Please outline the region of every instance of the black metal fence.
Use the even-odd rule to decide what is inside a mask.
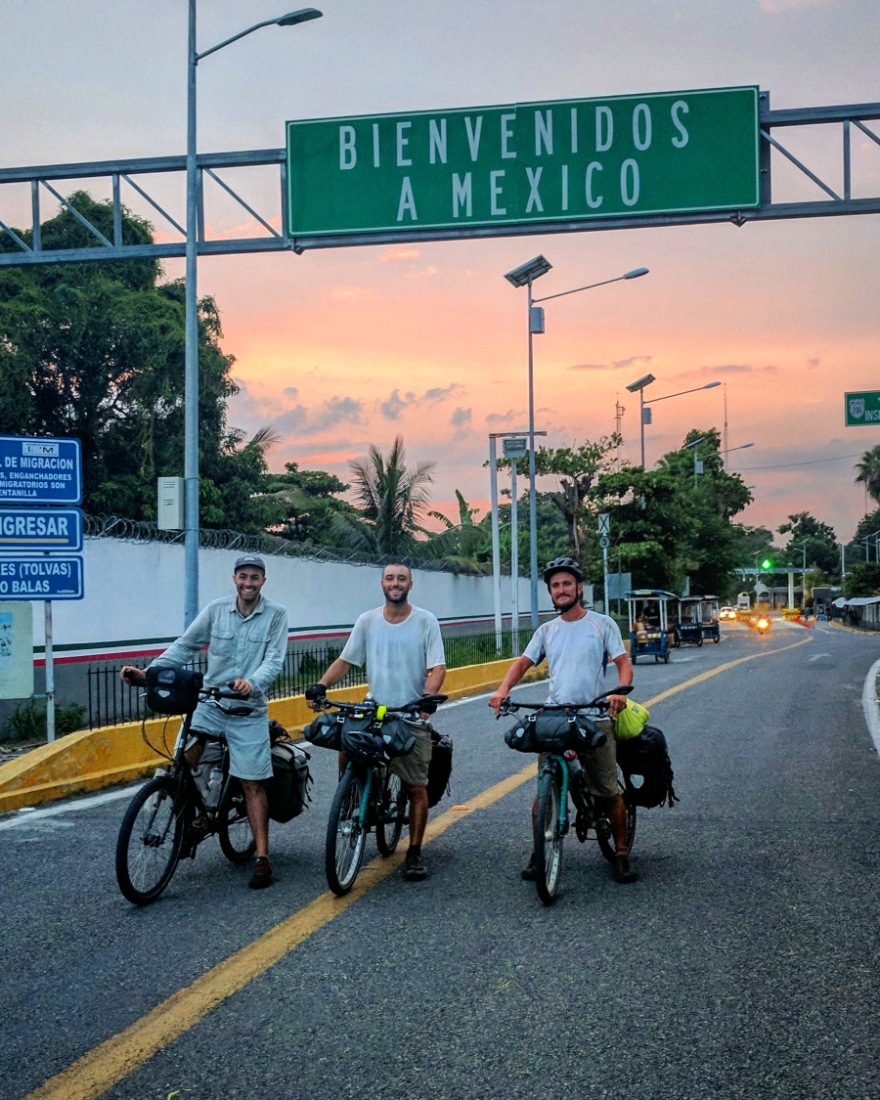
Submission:
[[[130,686],[120,681],[119,672],[123,663],[101,663],[89,667],[87,671],[88,697],[88,729],[142,720],[148,713],[144,705],[143,688]],[[287,653],[283,669],[269,690],[270,699],[302,694],[307,686],[316,681],[340,654],[342,645],[323,644],[292,649]],[[458,668],[512,657],[512,636],[510,632],[502,633],[502,652],[496,653],[496,638],[494,632],[444,638],[447,668]],[[338,686],[349,687],[363,682],[363,671],[352,667]],[[207,656],[202,654],[187,666],[205,672],[207,667]],[[520,639],[523,645],[528,636],[528,630],[521,630]]]

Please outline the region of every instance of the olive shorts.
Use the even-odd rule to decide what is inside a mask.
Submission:
[[[432,752],[431,726],[426,723],[407,723],[407,727],[416,739],[412,750],[407,754],[393,758],[389,769],[391,774],[399,776],[402,783],[408,786],[425,786],[427,783]]]
[[[610,720],[600,720],[595,724],[607,734],[606,744],[597,749],[579,753],[579,759],[585,771],[587,779],[586,789],[595,797],[611,799],[622,793],[618,776],[615,743],[612,731],[612,724]],[[542,753],[539,757],[539,775],[541,766],[550,754]]]

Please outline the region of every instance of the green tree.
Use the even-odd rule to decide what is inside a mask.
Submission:
[[[806,511],[789,515],[786,522],[776,530],[781,534],[790,534],[790,541],[785,549],[789,564],[796,568],[803,565],[805,550],[807,566],[818,568],[829,575],[839,576],[839,552],[836,536],[833,528],[817,519]]]
[[[864,453],[861,459],[856,465],[857,475],[855,479],[855,483],[863,483],[866,487],[868,493],[874,501],[880,503],[880,444]]]
[[[410,467],[406,465],[403,439],[397,436],[386,458],[375,445],[371,445],[367,458],[351,461],[352,486],[359,517],[335,516],[335,528],[349,547],[379,554],[408,556],[429,554],[428,545],[430,537],[421,522],[430,500],[434,462],[420,463]]]
[[[338,537],[335,521],[337,514],[356,522],[359,515],[351,504],[339,497],[351,487],[334,475],[324,471],[301,470],[296,462],[286,463],[284,474],[266,474],[263,491],[265,500],[277,513],[270,527],[271,532],[292,540],[313,545],[335,545]]]
[[[155,519],[157,477],[183,473],[184,282],[161,282],[161,266],[154,260],[129,260],[121,262],[12,267],[0,270],[0,431],[10,434],[76,436],[83,446],[84,507],[91,512],[109,512],[137,519]],[[238,391],[229,373],[235,359],[222,351],[219,310],[212,298],[199,301],[199,428],[202,525],[259,530],[266,518],[265,505],[253,496],[256,480],[266,471],[265,454],[273,438],[263,431],[249,441],[226,421],[226,401]],[[67,209],[42,224],[43,247],[64,250],[94,244],[91,234]],[[112,204],[94,201],[86,192],[76,192],[68,200],[107,237],[113,237]],[[125,243],[151,243],[151,226],[143,219],[124,211],[122,233]],[[0,248],[6,251],[16,247],[3,233]],[[30,244],[31,232],[19,233]]]
[[[848,599],[873,596],[880,594],[880,563],[860,561],[848,568],[847,575],[843,578],[842,587],[842,595]]]

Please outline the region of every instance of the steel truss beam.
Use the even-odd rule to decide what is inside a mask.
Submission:
[[[854,199],[851,193],[851,136],[852,126],[880,146],[880,137],[863,123],[880,119],[880,102],[771,111],[768,92],[762,92],[760,106],[762,207],[758,210],[618,217],[579,222],[573,221],[455,228],[292,238],[287,237],[285,149],[270,149],[199,155],[197,159],[200,201],[197,248],[199,256],[285,250],[299,253],[311,249],[462,239],[472,239],[731,222],[737,226],[759,221],[880,213],[880,196]],[[0,220],[0,231],[16,248],[0,252],[0,266],[14,266],[147,258],[162,259],[185,256],[186,243],[183,228],[152,198],[136,177],[164,173],[186,173],[185,155],[0,169],[0,184],[30,183],[32,195],[32,242],[29,246],[15,230]],[[789,151],[773,130],[814,125],[842,126],[843,192],[841,196]],[[218,240],[206,239],[203,185],[206,173],[270,234]],[[139,194],[181,235],[181,241],[148,245],[127,245],[122,242],[122,209],[121,186],[123,182]],[[40,189],[47,190],[90,230],[98,243],[89,247],[62,251],[42,249],[40,235]],[[63,197],[49,181],[65,181],[109,178],[112,185],[114,225],[113,241],[109,240]],[[279,166],[278,207],[267,216],[259,214],[217,173],[223,169],[273,165]],[[808,202],[773,203],[770,153],[775,148],[828,196]],[[271,223],[280,219],[280,233]]]

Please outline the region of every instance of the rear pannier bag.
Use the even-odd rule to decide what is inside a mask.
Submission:
[[[189,669],[151,666],[146,669],[146,702],[149,709],[157,713],[173,715],[180,715],[194,711],[198,703],[199,694],[203,687],[203,674]]]
[[[674,775],[664,734],[658,728],[646,726],[639,736],[616,744],[617,761],[624,775],[626,787],[625,796],[628,802],[644,808],[653,808],[667,803],[671,808],[678,799],[673,788]],[[633,777],[641,781],[634,782]]]
[[[527,753],[561,753],[569,749],[581,752],[589,751],[594,737],[599,731],[592,721],[582,716],[576,719],[560,711],[547,711],[529,715],[526,719],[518,722],[505,735],[505,742],[510,748]]]
[[[436,806],[448,791],[450,782],[453,758],[453,741],[448,735],[442,735],[432,728],[432,752],[427,783],[427,791],[429,808]]]
[[[263,781],[268,800],[269,816],[274,822],[285,823],[300,815],[310,799],[311,776],[308,762],[310,758],[308,753],[293,742],[277,741],[271,747],[273,776]]]

